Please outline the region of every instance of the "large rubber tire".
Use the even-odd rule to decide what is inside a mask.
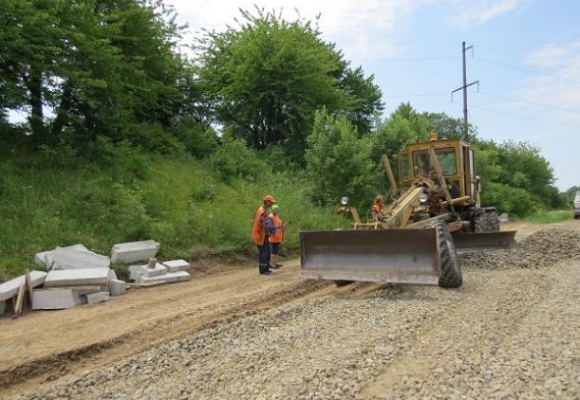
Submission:
[[[443,288],[459,288],[462,284],[462,275],[460,266],[458,260],[456,250],[453,239],[449,231],[445,222],[441,221],[437,221],[429,226],[437,229],[437,237],[439,244],[439,257],[441,270],[441,274],[439,278],[438,285]]]
[[[475,233],[486,232],[487,230],[487,220],[486,213],[482,213],[480,214],[475,216],[473,222],[473,230]]]
[[[477,215],[474,219],[474,223],[473,225],[475,233],[488,232],[496,232],[500,230],[498,215],[496,211],[490,211],[492,212],[487,212]]]
[[[498,215],[499,214],[495,211],[491,211],[493,212],[486,213],[487,219],[488,228],[488,232],[496,232],[500,231],[500,227]]]

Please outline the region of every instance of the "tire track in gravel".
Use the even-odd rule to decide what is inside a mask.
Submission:
[[[459,290],[452,294],[456,301],[449,305],[447,311],[438,315],[417,333],[407,347],[409,351],[392,360],[376,379],[362,390],[357,398],[366,399],[440,398],[503,398],[503,392],[510,393],[506,380],[495,376],[489,365],[500,362],[502,348],[513,345],[510,340],[517,335],[526,337],[527,325],[523,323],[539,307],[544,304],[565,281],[554,268],[531,271],[503,271],[495,273],[486,271],[468,271],[467,283]],[[577,269],[575,279],[579,279]],[[568,268],[570,274],[575,272]]]

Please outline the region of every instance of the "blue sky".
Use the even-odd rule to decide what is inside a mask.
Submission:
[[[403,102],[409,102],[417,111],[443,112],[454,118],[463,118],[463,99],[461,91],[450,93],[463,85],[462,60],[462,42],[466,42],[467,83],[478,82],[468,88],[468,120],[478,127],[478,137],[500,143],[510,140],[528,143],[540,149],[540,153],[553,167],[556,186],[563,191],[580,184],[580,71],[580,0],[343,0],[339,1],[273,0],[266,1],[226,0],[201,2],[197,0],[165,0],[166,4],[174,5],[179,21],[188,23],[191,35],[199,35],[199,29],[220,30],[227,24],[235,26],[234,18],[240,16],[238,9],[254,10],[254,4],[267,10],[283,10],[283,15],[290,20],[296,19],[298,9],[302,18],[313,19],[320,13],[319,24],[323,39],[335,43],[354,67],[361,65],[367,76],[373,74],[382,91],[385,105],[384,115],[388,116]]]

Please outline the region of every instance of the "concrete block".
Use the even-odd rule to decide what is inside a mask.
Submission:
[[[144,283],[142,284],[162,282],[172,283],[190,280],[191,277],[190,274],[185,271],[178,271],[176,272],[166,273],[166,274],[149,277],[141,275],[139,278],[138,283]]]
[[[88,251],[80,251],[63,248],[56,248],[52,254],[52,270],[66,270],[73,269],[96,268],[108,268],[110,265],[110,259],[106,256],[100,255],[96,253]]]
[[[146,240],[148,241],[131,242],[116,244],[112,247],[111,254],[111,262],[116,263],[118,262],[123,263],[128,263],[148,260],[156,255],[160,247],[159,243],[152,240]]]
[[[191,269],[191,264],[184,260],[180,259],[178,260],[174,260],[166,261],[162,263],[167,269],[167,273],[168,272],[187,271]]]
[[[48,265],[46,263],[47,256],[53,252],[51,251],[45,251],[43,252],[37,253],[34,258],[34,262],[39,265],[44,265],[42,266],[48,267]]]
[[[109,279],[116,279],[116,275],[114,271],[109,268],[87,268],[83,269],[57,270],[49,271],[44,282],[45,287],[82,286],[107,286]]]
[[[25,276],[23,275],[8,281],[0,284],[0,302],[16,296],[21,285],[25,284]],[[34,271],[30,271],[31,284],[33,288],[40,286],[44,283],[47,276],[47,272],[32,270]]]
[[[139,276],[151,277],[158,276],[166,274],[167,270],[166,267],[161,264],[157,263],[155,268],[148,268],[148,265],[129,265],[130,280],[137,282],[139,282]]]
[[[47,270],[50,270],[52,265],[53,260],[52,257],[54,250],[49,250],[51,251],[46,251],[35,254],[34,262],[40,265],[43,265],[47,267]],[[81,252],[91,252],[84,245],[80,244],[77,244],[69,246],[61,247],[57,247],[57,249],[61,248],[64,249]]]
[[[50,310],[71,308],[82,303],[78,294],[72,289],[60,289],[40,289],[33,291],[32,300],[32,310]]]
[[[126,290],[126,284],[123,280],[113,279],[108,281],[108,286],[109,294],[112,296],[117,296],[125,294]]]
[[[87,296],[87,295],[95,293],[104,291],[108,291],[108,286],[89,286],[85,287],[70,287],[71,291],[72,290],[81,297],[81,300]],[[67,289],[69,288],[68,286]]]
[[[96,293],[90,294],[86,296],[87,300],[87,304],[91,304],[95,303],[108,301],[110,299],[110,295],[109,292],[102,291]]]

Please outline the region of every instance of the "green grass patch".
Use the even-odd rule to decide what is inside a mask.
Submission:
[[[286,238],[282,249],[295,252],[299,247],[299,231],[306,230],[343,228],[352,226],[352,221],[334,213],[331,207],[324,209],[313,206],[305,194],[304,185],[296,172],[273,172],[271,168],[263,168],[258,176],[248,177],[247,171],[235,172],[224,182],[222,178],[223,171],[214,174],[213,163],[186,156],[163,157],[141,154],[123,147],[119,150],[110,147],[106,162],[98,164],[75,160],[74,168],[47,162],[43,163],[33,156],[19,156],[18,160],[4,160],[0,166],[0,215],[4,216],[0,229],[0,281],[22,274],[25,269],[44,269],[33,262],[36,253],[79,243],[102,255],[109,255],[114,243],[154,239],[162,245],[157,256],[160,260],[180,258],[193,260],[197,257],[216,256],[232,258],[252,256],[256,251],[251,236],[254,214],[265,194],[271,194],[277,198],[281,216],[286,226]]]
[[[560,222],[573,219],[573,214],[571,209],[567,210],[559,210],[543,211],[539,211],[524,219],[524,221],[535,223],[553,223]]]

